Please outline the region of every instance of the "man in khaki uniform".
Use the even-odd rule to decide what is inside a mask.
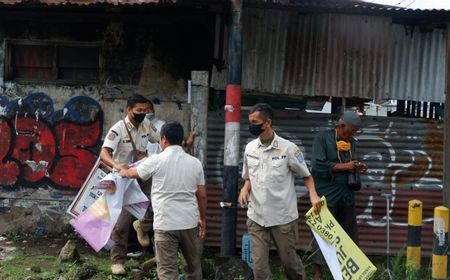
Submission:
[[[295,175],[302,177],[309,192],[310,201],[316,212],[320,212],[321,201],[316,192],[313,179],[309,171],[301,151],[295,144],[278,136],[272,129],[273,110],[268,104],[260,103],[253,106],[249,114],[249,129],[252,134],[258,137],[247,144],[245,150],[242,177],[245,181],[239,196],[239,204],[248,206],[247,217],[248,215],[247,225],[252,244],[252,255],[254,266],[253,272],[255,280],[272,280],[269,264],[269,253],[271,241],[275,244],[288,279],[293,280],[305,279],[303,264],[297,254],[295,249],[298,227],[298,220],[297,197],[294,184]]]
[[[104,163],[111,167],[115,173],[126,167],[127,169],[128,164],[136,161],[146,156],[147,143],[157,141],[156,135],[152,134],[151,124],[149,120],[145,119],[146,114],[152,110],[152,103],[147,99],[140,95],[136,94],[129,97],[127,101],[127,115],[125,119],[119,121],[111,127],[105,139],[100,153],[100,157]],[[119,217],[115,227],[113,230],[111,238],[114,242],[111,252],[111,258],[112,264],[111,269],[113,274],[126,274],[123,264],[126,260],[128,237],[129,230],[132,219],[132,215],[127,210],[123,209]],[[149,195],[149,191],[142,184],[143,191]]]

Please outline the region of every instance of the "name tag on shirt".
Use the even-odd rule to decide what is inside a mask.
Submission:
[[[286,155],[284,155],[280,156],[272,157],[272,160],[281,160],[286,158]]]

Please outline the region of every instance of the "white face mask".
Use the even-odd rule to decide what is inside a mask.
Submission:
[[[151,121],[155,119],[155,113],[151,112],[151,113],[146,114],[146,118]]]

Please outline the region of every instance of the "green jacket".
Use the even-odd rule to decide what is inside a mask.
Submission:
[[[339,161],[336,142],[335,129],[319,132],[314,139],[312,147],[311,172],[315,182],[316,190],[319,196],[325,196],[327,200],[327,204],[331,207],[338,205],[343,205],[347,206],[354,203],[354,191],[348,187],[348,172],[333,172],[332,169]],[[355,140],[352,138],[351,147],[351,154],[355,156]]]

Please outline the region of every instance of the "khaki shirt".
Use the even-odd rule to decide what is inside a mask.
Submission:
[[[144,153],[146,152],[148,142],[157,142],[158,140],[156,133],[152,128],[150,120],[145,119],[139,125],[137,129],[129,120],[127,115],[125,119],[125,124],[122,119],[112,126],[107,135],[102,146],[103,147],[111,148],[113,150],[112,157],[114,161],[121,163],[130,163],[132,159],[133,149],[129,135],[125,126],[126,124],[135,144],[137,150]]]
[[[267,227],[286,224],[298,218],[297,197],[294,184],[295,176],[304,177],[311,176],[302,153],[298,147],[293,143],[280,137],[274,133],[274,138],[271,144],[267,147],[263,146],[259,138],[248,143],[245,149],[242,178],[245,180],[250,180],[251,186],[250,200],[248,207],[247,216],[252,220],[261,226]]]
[[[154,213],[154,229],[165,230],[181,230],[194,228],[198,226],[199,215],[198,204],[196,194],[198,187],[205,185],[204,172],[201,162],[196,158],[186,153],[181,146],[173,145],[166,148],[159,154],[152,155],[146,159],[137,166],[137,172],[140,178],[145,181],[151,177],[152,179],[151,201]]]

